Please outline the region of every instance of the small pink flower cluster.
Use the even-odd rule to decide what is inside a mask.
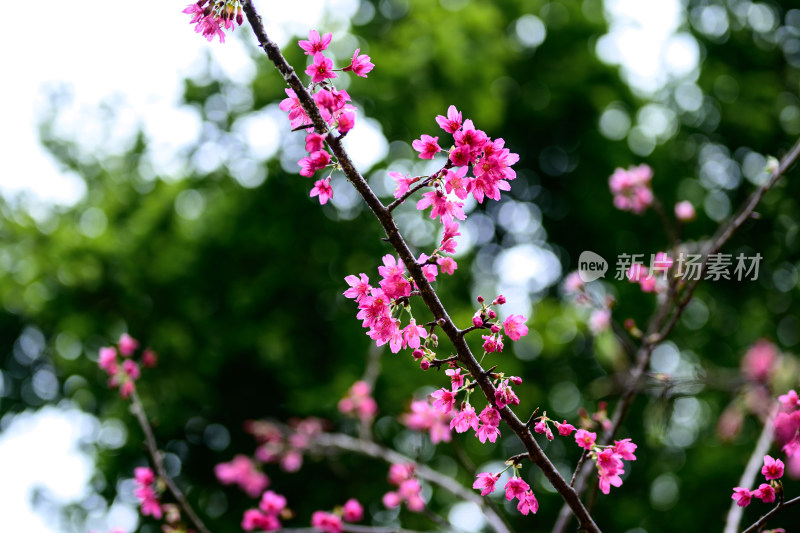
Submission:
[[[491,140],[484,131],[475,128],[471,119],[462,120],[462,114],[452,104],[448,109],[447,116],[438,115],[435,120],[443,130],[453,135],[454,145],[449,152],[448,165],[431,178],[435,190],[424,194],[416,208],[421,210],[430,205],[434,206],[431,218],[442,215],[442,221],[454,217],[464,220],[462,203],[448,200],[446,194],[452,193],[462,201],[471,193],[478,202],[482,203],[485,196],[499,201],[501,190],[507,191],[511,189],[508,180],[516,179],[516,174],[510,167],[519,160],[519,156],[504,147],[504,139]],[[420,153],[420,158],[433,159],[437,153],[442,151],[438,144],[438,138],[423,134],[421,138],[412,142],[412,147]],[[398,187],[393,195],[398,198],[407,192],[410,183],[399,180]],[[470,164],[475,178],[466,177]],[[449,169],[456,166],[455,172]]]
[[[653,260],[650,270],[641,263],[635,263],[630,266],[626,274],[629,281],[639,284],[643,292],[648,293],[658,293],[663,292],[666,288],[666,280],[667,272],[673,264],[672,258],[664,252],[657,252]]]
[[[595,442],[597,434],[580,428],[575,434],[575,439],[578,446],[588,451],[591,459],[595,461],[598,472],[600,489],[605,494],[609,494],[611,486],[619,487],[622,483],[620,475],[624,474],[624,465],[621,460],[633,461],[637,458],[633,453],[638,446],[629,439],[615,442],[614,446],[606,447],[597,446]]]
[[[740,507],[747,507],[753,498],[761,499],[765,503],[771,503],[775,501],[776,497],[776,488],[782,491],[779,479],[784,475],[784,463],[779,459],[773,459],[770,455],[765,455],[764,462],[761,471],[767,481],[771,481],[771,484],[764,483],[759,486],[759,488],[753,491],[743,487],[734,487],[732,498]]]
[[[781,395],[778,399],[781,405],[781,412],[776,415],[774,422],[776,440],[786,454],[790,464],[790,470],[794,476],[800,469],[800,399],[795,390],[791,390],[785,395]]]
[[[536,514],[539,508],[538,502],[528,483],[517,475],[517,468],[515,465],[514,470],[514,476],[507,481],[505,486],[506,498],[509,502],[517,497],[518,501],[517,510],[524,515],[530,514]],[[494,473],[484,473],[477,474],[477,478],[472,488],[481,490],[481,495],[485,496],[493,492],[502,472]]]
[[[617,168],[609,179],[609,185],[613,198],[614,206],[618,209],[639,214],[643,213],[653,202],[654,197],[651,188],[651,182],[653,175],[652,169],[646,163],[635,167],[631,166],[628,170]]]
[[[326,533],[341,533],[343,529],[343,521],[352,523],[363,520],[363,507],[357,500],[351,498],[340,508],[337,507],[333,512],[317,511],[312,514],[311,522],[311,526]]]
[[[139,467],[134,470],[135,491],[134,494],[139,501],[141,508],[141,512],[143,516],[151,516],[156,519],[161,519],[163,515],[163,511],[158,496],[155,485],[156,481],[155,475],[151,469],[147,467]]]
[[[383,257],[383,265],[377,269],[382,278],[379,284],[380,288],[373,288],[369,283],[369,279],[363,272],[358,277],[351,275],[344,279],[351,287],[342,294],[355,300],[359,308],[357,318],[361,319],[363,327],[368,328],[367,334],[379,346],[388,343],[393,354],[399,352],[401,348],[420,349],[421,339],[428,337],[428,332],[422,327],[417,325],[413,316],[406,327],[402,328],[400,320],[394,317],[396,311],[408,309],[407,300],[415,286],[413,281],[407,275],[403,262],[388,254]]]
[[[425,508],[425,503],[421,496],[422,487],[416,477],[413,464],[391,464],[387,480],[392,484],[398,487],[397,491],[392,491],[385,493],[382,500],[384,505],[388,508],[395,508],[401,505],[405,501],[407,508],[413,512],[420,512]]]
[[[747,380],[767,384],[775,371],[777,367],[780,357],[777,346],[765,339],[760,339],[753,344],[744,355],[741,364],[741,370],[743,375]]]
[[[342,137],[354,127],[356,108],[349,104],[350,98],[346,90],[336,90],[329,80],[339,77],[333,66],[333,61],[322,53],[330,46],[333,35],[329,33],[321,36],[317,30],[310,30],[308,40],[299,40],[298,44],[306,54],[312,56],[312,62],[305,71],[312,79],[312,96],[323,118],[330,128],[335,128]],[[324,147],[326,135],[314,133],[310,118],[302,106],[295,92],[291,89],[286,89],[287,98],[278,105],[280,109],[287,112],[292,129],[301,129],[305,126],[308,133],[306,137],[306,150],[309,154],[298,162],[301,175],[310,177],[331,163],[331,155]],[[367,55],[359,54],[360,49],[356,49],[350,64],[339,70],[352,72],[358,76],[365,77],[374,67]],[[310,197],[318,197],[320,204],[325,204],[333,195],[329,177],[316,181],[310,193]]]
[[[558,422],[549,418],[545,414],[545,416],[540,417],[534,426],[534,431],[540,434],[544,434],[548,440],[554,440],[554,435],[548,423],[552,423],[556,426],[557,431],[560,436],[569,436],[577,429],[565,420],[561,423]]]
[[[120,338],[116,347],[102,347],[99,351],[98,366],[109,374],[108,386],[112,388],[119,387],[121,397],[128,399],[135,389],[134,383],[141,375],[140,366],[132,358],[139,346],[139,342],[125,332]],[[157,363],[157,354],[149,348],[143,351],[141,355],[141,365],[145,367],[154,367]],[[124,359],[120,365],[117,358],[118,352]]]
[[[244,512],[243,518],[241,524],[242,529],[246,531],[275,531],[281,529],[282,525],[279,518],[286,507],[286,498],[271,491],[267,491],[262,494],[258,509],[249,509]]]
[[[246,494],[253,498],[258,497],[269,485],[270,481],[267,475],[260,471],[251,459],[246,456],[240,454],[235,456],[230,462],[217,464],[214,470],[217,478],[222,484],[227,485],[237,484]]]
[[[401,422],[407,427],[415,431],[428,431],[432,443],[435,444],[439,442],[450,442],[452,437],[449,423],[451,416],[442,412],[433,406],[430,401],[412,401],[410,407],[410,412],[401,416]]]
[[[500,352],[504,349],[502,330],[505,330],[506,335],[513,341],[517,341],[528,333],[528,327],[524,324],[527,320],[521,315],[511,315],[501,324],[499,320],[495,320],[497,316],[496,312],[489,307],[494,306],[498,306],[503,304],[507,301],[503,295],[499,295],[489,305],[485,305],[483,297],[479,296],[477,301],[481,304],[481,308],[473,315],[472,322],[474,327],[479,328],[486,328],[490,329],[490,335],[482,335],[483,342],[483,348],[486,353]]]
[[[338,402],[338,410],[344,414],[353,416],[363,421],[368,421],[373,419],[378,411],[377,404],[371,394],[371,389],[370,385],[363,381],[356,381],[350,388],[347,395]]]
[[[201,0],[186,7],[183,12],[192,16],[190,23],[196,25],[195,29],[196,33],[201,33],[210,43],[216,35],[219,39],[220,44],[225,42],[225,30],[231,30],[235,29],[234,20],[240,27],[243,22],[242,7],[239,0]]]
[[[255,454],[256,459],[265,463],[279,463],[283,470],[289,472],[296,472],[302,466],[303,458],[303,452],[311,446],[315,437],[323,431],[322,423],[318,418],[311,417],[304,419],[289,421],[289,433],[285,436],[283,431],[272,423],[264,421],[249,421],[244,428],[254,436],[258,444]]]

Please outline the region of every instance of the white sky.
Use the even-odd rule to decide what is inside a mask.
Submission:
[[[194,140],[198,117],[178,105],[182,77],[198,70],[205,52],[211,53],[227,76],[244,81],[252,74],[252,66],[239,40],[231,38],[225,45],[209,44],[194,32],[182,10],[187,1],[142,0],[124,2],[104,0],[42,0],[23,18],[27,24],[7,24],[0,34],[0,71],[10,74],[0,88],[0,124],[0,146],[5,157],[0,180],[0,193],[10,199],[23,194],[45,206],[50,203],[71,204],[85,193],[80,179],[63,172],[38,144],[36,124],[43,105],[42,88],[64,83],[74,94],[73,102],[63,108],[58,128],[75,133],[83,145],[94,148],[124,146],[139,124],[167,151]],[[40,484],[66,501],[84,495],[93,462],[75,447],[86,425],[84,415],[47,408],[17,417],[0,437],[0,516],[5,529],[30,533],[50,533],[57,530],[32,513],[29,504],[32,488]],[[673,35],[680,22],[677,0],[605,0],[613,15],[612,34],[600,40],[597,51],[606,62],[623,65],[625,79],[643,93],[651,92],[665,82],[667,74],[678,75],[692,69],[697,62],[696,44],[684,35]],[[305,0],[296,2],[256,0],[271,36],[283,45],[291,33],[304,34],[316,25],[324,4],[336,6],[332,11],[345,19],[353,13],[356,0]],[[91,117],[98,103],[112,96],[118,100],[119,120],[111,134],[97,130]],[[363,120],[360,138],[376,140],[362,163],[368,164],[385,149],[385,140]],[[271,147],[254,147],[255,152],[271,153]]]

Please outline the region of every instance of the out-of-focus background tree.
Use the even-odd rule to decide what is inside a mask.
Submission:
[[[216,532],[234,532],[250,499],[215,482],[212,465],[254,448],[242,425],[248,419],[319,416],[350,432],[335,405],[366,367],[370,344],[343,293],[345,275],[362,272],[375,277],[380,256],[388,252],[378,226],[340,176],[334,175],[334,202],[322,207],[307,196],[311,181],[298,176],[296,162],[303,155],[302,134],[292,134],[277,105],[284,96],[283,80],[255,47],[247,27],[236,32],[250,58],[248,76],[230,76],[211,54],[184,82],[183,107],[197,131],[180,150],[167,151],[145,128],[114,150],[89,150],[77,132],[60,124],[70,99],[70,88],[53,87],[41,112],[40,140],[58,162],[85,182],[85,195],[74,205],[31,214],[20,202],[2,202],[0,253],[0,430],[10,427],[18,413],[52,404],[75,406],[98,418],[84,443],[97,460],[89,496],[52,515],[53,496],[40,491],[35,502],[63,532],[102,528],[108,507],[130,505],[131,469],[146,462],[140,431],[96,364],[97,350],[127,331],[160,353],[159,367],[145,372],[140,391],[171,469]],[[385,197],[392,195],[387,169],[419,174],[431,169],[409,147],[422,133],[446,137],[433,120],[452,104],[521,157],[512,189],[501,201],[475,205],[463,232],[457,275],[436,284],[457,323],[468,324],[476,295],[506,294],[510,310],[531,316],[531,333],[496,359],[506,373],[523,376],[521,417],[538,405],[554,417],[574,419],[579,406],[594,411],[599,401],[614,403],[629,360],[611,334],[590,335],[585,312],[562,300],[559,282],[585,249],[611,260],[611,275],[597,289],[616,297],[615,319],[645,323],[655,301],[627,282],[613,280],[615,257],[622,253],[653,254],[669,243],[653,211],[640,216],[613,210],[607,179],[615,167],[646,162],[656,170],[652,186],[668,212],[679,199],[694,203],[699,217],[681,230],[686,241],[703,240],[765,177],[766,155],[782,155],[800,132],[800,11],[789,1],[687,0],[677,7],[676,21],[650,74],[623,61],[639,35],[624,15],[631,9],[658,10],[621,2],[579,1],[362,0],[318,27],[334,34],[332,52],[341,66],[357,46],[377,65],[369,78],[343,82],[361,112],[351,144],[372,184]],[[765,197],[758,219],[748,222],[724,251],[764,256],[757,282],[704,282],[671,339],[657,348],[650,371],[670,377],[648,380],[621,433],[641,445],[623,486],[598,499],[594,510],[599,526],[608,531],[703,531],[720,528],[736,483],[762,426],[751,410],[763,409],[764,396],[797,386],[798,305],[799,181],[792,175]],[[411,400],[443,384],[442,373],[421,371],[408,355],[385,352],[379,356],[377,439],[471,484],[474,473],[459,460],[480,467],[520,451],[511,437],[492,447],[464,435],[434,447],[397,423]],[[315,509],[330,509],[352,495],[365,503],[369,520],[423,530],[437,527],[423,516],[383,509],[379,496],[390,489],[384,463],[345,455],[324,461],[308,458],[299,474],[266,467],[274,489],[287,497],[301,527]],[[756,387],[739,370],[745,353],[761,337],[776,343],[781,355],[768,386]],[[553,521],[561,502],[533,468],[525,468],[542,506],[535,518],[508,513],[512,526],[545,530]],[[434,224],[415,213],[413,203],[399,210],[398,220],[417,252],[427,251],[436,237]],[[481,525],[471,510],[440,490],[426,491],[430,507],[467,528]],[[88,120],[97,138],[111,137],[123,119],[114,101],[105,101]],[[566,473],[579,455],[577,447],[557,440],[546,451]],[[309,28],[288,29],[284,52],[299,71],[307,59],[293,42]],[[753,505],[744,516],[752,521],[765,506]],[[800,494],[800,482],[788,481],[788,495]],[[270,2],[255,2],[268,21]],[[138,531],[156,531],[145,518]],[[799,516],[785,513],[786,525]],[[718,428],[722,413],[730,423]]]

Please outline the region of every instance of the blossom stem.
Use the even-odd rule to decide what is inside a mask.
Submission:
[[[135,388],[131,395],[131,410],[135,416],[145,436],[145,444],[151,457],[159,477],[164,480],[168,488],[179,505],[197,529],[202,533],[210,533],[210,531],[205,525],[191,506],[183,493],[166,471],[163,460],[163,455],[157,445],[152,428],[149,422],[140,399]]]
[[[788,501],[779,503],[776,507],[764,515],[758,520],[741,533],[755,533],[761,530],[768,521],[781,512],[800,503],[800,496]]]

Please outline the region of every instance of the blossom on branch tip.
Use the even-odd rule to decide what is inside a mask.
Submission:
[[[358,278],[354,275],[350,275],[345,278],[345,280],[351,287],[342,294],[346,297],[354,299],[357,303],[363,298],[369,295],[372,288],[369,284],[369,279],[364,273],[360,273]]]
[[[183,12],[192,16],[189,24],[196,24],[195,32],[203,35],[210,42],[215,37],[219,38],[220,43],[225,43],[225,33],[222,29],[233,30],[235,21],[240,27],[243,22],[242,7],[239,0],[201,0],[186,7]]]
[[[512,477],[507,482],[505,486],[506,498],[509,501],[515,498],[521,499],[525,497],[525,493],[530,490],[530,486],[522,479],[518,477]]]
[[[619,455],[621,459],[630,461],[637,459],[633,453],[638,446],[632,442],[630,438],[629,438],[618,441],[615,440],[615,444],[613,449],[615,454]]]
[[[539,504],[532,491],[528,490],[523,496],[519,498],[517,508],[520,513],[524,515],[532,514],[536,514],[539,508]]]
[[[751,492],[752,497],[761,499],[765,503],[771,503],[775,501],[776,496],[774,488],[769,484],[761,484],[757,490]]]
[[[135,351],[139,346],[139,342],[126,333],[123,333],[120,338],[118,342],[119,352],[124,357],[130,357]]]
[[[343,529],[342,519],[338,515],[321,511],[315,511],[312,515],[311,522],[311,526],[326,533],[341,533]]]
[[[389,177],[396,181],[397,183],[395,190],[393,194],[394,198],[399,198],[409,191],[411,185],[418,181],[417,177],[410,178],[398,172],[388,172]]]
[[[790,390],[787,394],[779,396],[778,399],[782,406],[786,410],[791,410],[800,407],[800,398],[795,390]]]
[[[350,64],[341,70],[346,71],[351,71],[358,76],[366,78],[368,73],[372,71],[374,67],[374,64],[370,62],[370,57],[365,54],[359,55],[360,49],[356,49]]]
[[[691,221],[695,219],[696,215],[695,209],[691,202],[687,201],[681,201],[676,204],[674,208],[674,212],[676,217],[679,221],[686,222]]]
[[[350,522],[357,522],[363,520],[363,508],[361,504],[355,498],[351,498],[343,505],[342,510],[342,517],[345,521]]]
[[[457,268],[457,264],[455,260],[449,257],[440,257],[437,261],[437,263],[441,269],[442,272],[450,275],[454,274],[454,273]]]
[[[472,488],[481,490],[481,495],[485,496],[491,493],[495,490],[495,486],[500,477],[500,473],[495,474],[484,472],[478,474],[476,480],[473,484]]]
[[[511,340],[518,341],[523,336],[527,335],[528,331],[528,327],[525,325],[526,319],[521,315],[511,315],[504,321],[503,325],[506,334]]]
[[[327,49],[331,42],[332,38],[332,33],[323,34],[322,38],[317,30],[310,30],[308,35],[309,39],[307,40],[302,40],[298,41],[298,45],[304,50],[305,54],[313,56]]]
[[[465,376],[461,374],[461,368],[457,368],[453,369],[446,369],[445,374],[451,378],[451,390],[455,391],[463,386]]]
[[[316,181],[313,187],[310,192],[310,197],[318,196],[320,204],[323,205],[329,200],[333,197],[333,191],[330,185],[330,177],[320,180]]]
[[[462,410],[457,413],[450,423],[450,428],[455,429],[457,433],[465,433],[471,426],[474,431],[478,431],[479,420],[474,408],[470,405],[466,405]]]
[[[625,211],[630,211],[636,214],[641,214],[652,204],[654,199],[650,184],[653,174],[652,168],[645,164],[627,169],[617,168],[609,179],[609,187],[613,196],[613,203],[616,208]]]
[[[559,435],[564,436],[569,436],[576,428],[572,425],[568,423],[564,420],[565,422],[561,423],[554,421],[556,427]]]
[[[446,117],[438,114],[435,120],[440,127],[448,133],[453,134],[461,128],[462,124],[462,113],[458,111],[454,105],[450,105],[448,109]]]
[[[434,398],[433,407],[445,414],[449,414],[450,413],[455,402],[455,393],[444,388],[441,389],[432,393],[430,397]]]

